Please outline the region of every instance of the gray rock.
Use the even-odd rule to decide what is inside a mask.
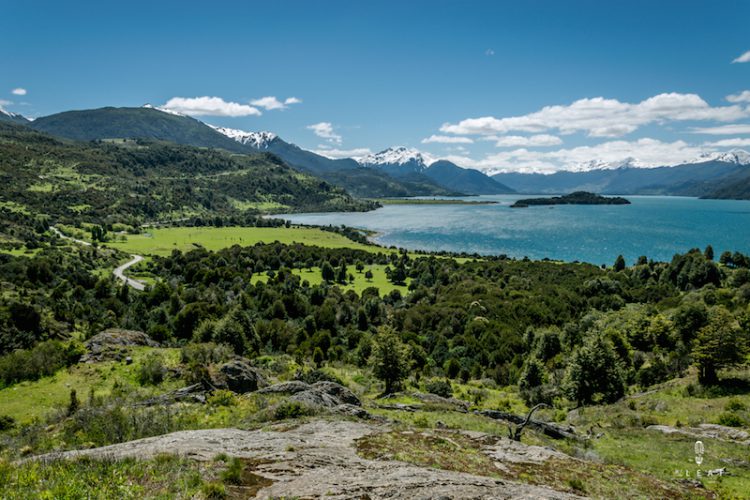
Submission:
[[[67,452],[35,458],[41,461],[84,456],[108,460],[130,457],[144,459],[167,453],[207,462],[221,452],[234,457],[252,459],[257,465],[252,472],[273,482],[256,493],[256,498],[285,498],[290,497],[340,499],[364,498],[379,499],[407,498],[496,499],[556,499],[579,498],[569,493],[561,492],[542,486],[524,484],[513,481],[420,466],[393,460],[371,460],[360,457],[356,451],[356,441],[371,434],[389,431],[388,427],[357,422],[317,420],[291,428],[287,425],[265,430],[246,431],[235,429],[220,429],[185,431],[95,449]],[[520,443],[511,446],[524,446]]]
[[[290,381],[272,385],[258,390],[258,394],[293,394],[304,391],[310,390],[311,386],[305,382],[297,381]]]
[[[121,360],[125,358],[129,347],[140,346],[159,347],[159,344],[152,339],[145,333],[138,331],[118,329],[107,329],[96,335],[84,343],[88,351],[81,359],[82,362],[98,362],[110,360]]]
[[[266,381],[260,371],[252,367],[245,361],[241,359],[234,359],[222,365],[219,369],[218,375],[214,381],[214,385],[218,388],[225,388],[239,394],[243,394],[249,392],[253,392],[267,385]]]
[[[361,406],[361,402],[357,396],[349,389],[335,382],[321,381],[312,385],[312,389],[332,396],[341,401],[341,403],[358,406]]]

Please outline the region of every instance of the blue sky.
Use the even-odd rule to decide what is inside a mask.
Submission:
[[[690,158],[701,152],[750,146],[750,91],[750,53],[750,29],[750,2],[631,1],[627,2],[466,2],[428,1],[372,2],[341,1],[192,2],[188,1],[68,2],[5,0],[0,7],[3,17],[0,83],[0,106],[33,117],[71,109],[170,103],[175,110],[189,112],[207,123],[249,130],[270,130],[303,147],[332,155],[404,145],[480,169],[556,170],[589,160],[616,161],[632,157],[645,166]],[[301,102],[273,109],[292,96]],[[546,106],[560,106],[539,113]]]

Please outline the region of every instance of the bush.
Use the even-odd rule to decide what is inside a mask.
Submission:
[[[228,466],[228,468],[221,472],[221,477],[222,481],[226,484],[238,485],[242,484],[242,474],[243,470],[242,463],[237,457],[230,459]]]
[[[451,385],[449,381],[445,380],[432,380],[425,383],[425,390],[429,393],[437,395],[445,398],[449,398],[453,396],[453,390]]]
[[[209,397],[207,401],[209,405],[214,406],[222,406],[226,407],[230,406],[234,406],[237,404],[237,400],[236,396],[232,391],[220,389],[215,391]]]
[[[310,416],[315,414],[315,409],[296,401],[286,401],[275,407],[273,414],[273,420],[279,420],[292,419],[306,416]]]
[[[730,398],[725,406],[725,410],[730,412],[735,411],[743,411],[747,409],[746,405],[736,398]]]
[[[156,353],[151,353],[144,359],[139,368],[137,374],[137,380],[142,385],[158,385],[162,383],[166,374],[166,367],[164,366],[163,357]]]
[[[225,486],[223,484],[216,482],[211,482],[206,484],[202,487],[201,491],[204,497],[209,500],[221,500],[227,498],[227,494]]]
[[[717,423],[720,425],[731,427],[743,427],[746,423],[744,419],[735,413],[729,412],[724,412],[719,415]]]
[[[345,385],[341,379],[332,374],[320,369],[315,369],[310,371],[302,372],[298,372],[295,376],[295,380],[299,380],[309,384],[313,384],[322,381],[333,382],[341,385]]]
[[[10,430],[11,429],[15,427],[16,423],[15,419],[13,417],[5,415],[0,415],[0,431]]]
[[[69,366],[78,362],[85,350],[82,344],[76,341],[64,342],[53,340],[39,343],[31,349],[21,349],[0,357],[0,386],[8,386],[15,383],[27,380],[37,380],[42,377],[52,375],[60,369]]]

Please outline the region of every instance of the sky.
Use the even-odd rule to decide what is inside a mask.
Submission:
[[[332,157],[359,156],[400,144],[483,171],[550,171],[579,168],[589,162],[617,162],[632,158],[637,167],[681,163],[704,153],[750,147],[750,2],[744,1],[486,1],[243,1],[73,1],[1,0],[2,26],[0,49],[0,107],[33,118],[73,109],[151,104],[187,114],[211,124],[252,131],[269,130],[302,147]]]

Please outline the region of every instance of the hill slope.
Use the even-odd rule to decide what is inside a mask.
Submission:
[[[270,154],[234,155],[225,152],[144,140],[94,144],[59,140],[24,127],[0,124],[0,180],[4,186],[2,201],[35,213],[46,214],[55,218],[98,221],[107,220],[151,220],[165,217],[198,215],[205,216],[237,214],[241,212],[361,210],[372,208],[373,204],[354,200],[342,190],[312,177],[299,173]]]
[[[151,107],[131,108],[104,107],[99,109],[64,112],[40,118],[29,124],[32,129],[60,137],[83,141],[118,138],[137,138],[162,140],[184,145],[203,147],[219,148],[235,152],[249,152],[247,147],[219,133],[203,123],[190,117],[168,113]]]
[[[506,194],[515,192],[511,188],[497,181],[477,170],[471,169],[464,169],[448,161],[440,160],[431,164],[428,168],[424,170],[424,174],[439,184],[445,186],[451,186],[456,190],[470,194],[483,195]]]

